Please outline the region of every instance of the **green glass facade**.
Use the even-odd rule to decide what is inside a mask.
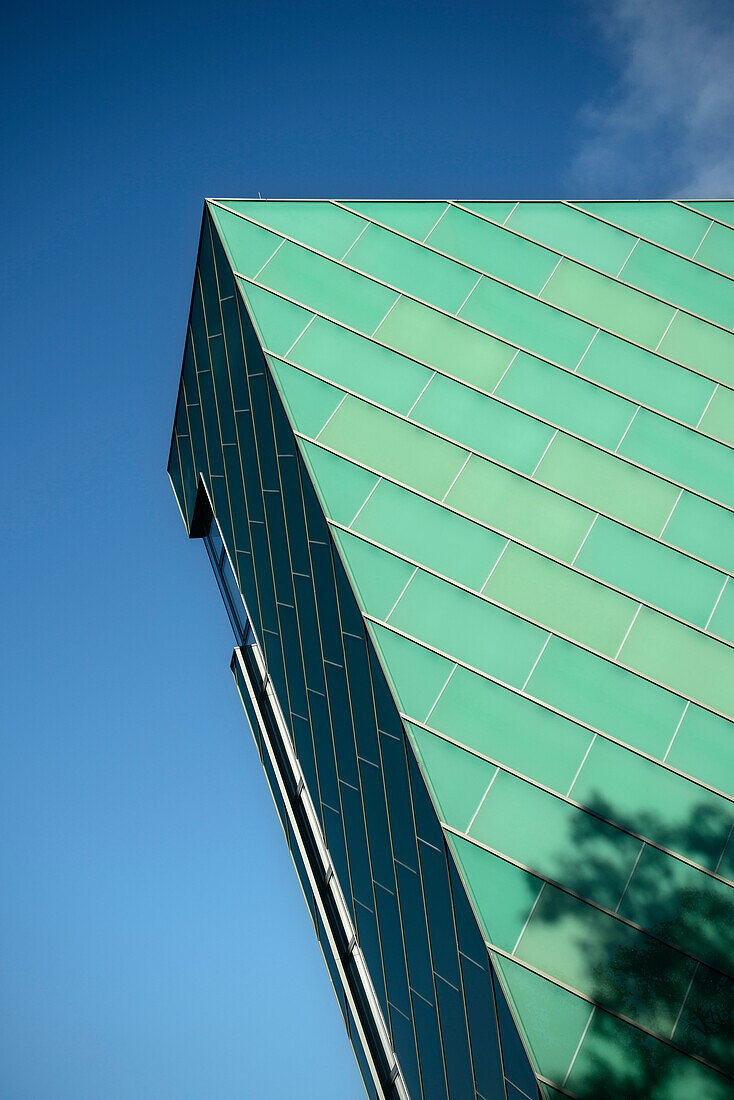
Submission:
[[[435,1100],[610,1099],[720,1100],[734,1095],[733,911],[734,837],[734,202],[370,202],[217,200],[206,203],[168,471],[190,536],[203,536],[235,630],[234,673],[370,1096]]]

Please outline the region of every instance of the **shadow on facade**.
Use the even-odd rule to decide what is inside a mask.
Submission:
[[[649,936],[579,903],[569,924],[569,896],[553,889],[536,912],[545,923],[556,927],[560,936],[570,936],[569,947],[590,984],[584,991],[597,1006],[582,1055],[566,1086],[574,1093],[600,1100],[732,1100],[734,1083],[606,1013],[604,1008],[634,1021],[674,1042],[677,1047],[734,1076],[734,982],[729,976],[734,970],[734,910],[730,887],[645,843],[619,906],[619,914],[650,932]],[[597,816],[578,814],[575,821],[571,854],[560,857],[558,879],[584,898],[599,898],[620,870],[612,846],[600,840]],[[711,867],[717,864],[711,853],[721,852],[732,824],[717,807],[702,803],[674,828],[650,813],[636,825],[641,833],[674,852],[684,852]],[[595,795],[585,809],[610,820],[616,816],[602,794]]]

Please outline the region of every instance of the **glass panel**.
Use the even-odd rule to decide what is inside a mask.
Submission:
[[[278,355],[285,355],[304,329],[313,315],[306,310],[252,283],[238,280],[238,285],[253,319],[264,347]]]
[[[263,224],[276,232],[295,239],[336,259],[341,259],[364,227],[362,219],[330,203],[321,201],[243,200],[227,202],[228,207]]]
[[[537,697],[625,742],[653,755],[662,758],[685,707],[685,700],[561,639],[552,637],[531,677],[526,690]]]
[[[699,424],[700,430],[707,433],[734,447],[734,391],[725,388],[720,386],[715,393]]]
[[[419,571],[408,586],[391,618],[393,626],[475,667],[514,685],[522,684],[545,642],[545,633],[539,628],[444,581]]]
[[[666,760],[671,766],[722,790],[727,794],[734,795],[734,725],[724,718],[691,704],[686,712]]]
[[[621,438],[636,410],[633,404],[588,383],[577,375],[561,370],[521,352],[511,365],[497,388],[497,395],[559,426],[613,450]]]
[[[475,1094],[471,1060],[469,1048],[466,1011],[462,994],[458,989],[443,980],[440,976],[436,976],[436,992],[441,1030],[441,1038],[446,1066],[450,1100],[463,1100]]]
[[[576,891],[603,905],[613,909],[618,902],[640,850],[640,842],[571,804],[508,773],[500,771],[490,788],[473,822],[470,833],[477,840],[519,862],[538,874],[565,883],[573,883]],[[605,875],[586,874],[578,865],[585,862],[594,866],[604,864]]]
[[[612,656],[617,652],[636,611],[635,602],[517,544],[509,544],[484,588],[484,593],[520,614],[525,615],[546,626]]]
[[[430,364],[447,373],[489,391],[493,389],[515,353],[516,349],[492,337],[409,298],[401,298],[379,327],[376,338],[405,353]]]
[[[453,667],[451,662],[427,649],[384,628],[370,623],[368,628],[381,655],[400,707],[404,712],[423,720],[430,710]]]
[[[468,840],[449,834],[447,840],[463,874],[467,890],[473,902],[486,938],[491,943],[510,952],[521,932],[541,884],[540,880]]]
[[[729,227],[713,222],[701,246],[696,254],[696,261],[734,278],[734,231]]]
[[[359,509],[378,481],[377,476],[303,439],[299,444],[318,489],[328,517],[347,526],[349,525]]]
[[[426,368],[386,348],[333,323],[317,317],[295,344],[288,358],[336,384],[396,411],[407,413],[431,377]]]
[[[508,226],[568,256],[602,270],[611,275],[616,275],[628,256],[635,242],[635,238],[618,229],[586,216],[561,202],[519,202],[507,222]]]
[[[341,407],[328,424],[320,439],[324,444],[440,500],[451,485],[468,455],[458,447],[354,398],[348,396]]]
[[[578,373],[596,381],[633,399],[693,426],[697,424],[714,390],[715,383],[675,365],[652,353],[604,332],[599,332],[579,366]]]
[[[503,531],[559,558],[570,561],[591,524],[593,513],[581,506],[476,456],[471,456],[466,466],[447,495],[447,503],[477,519],[497,527]]]
[[[684,491],[664,531],[664,540],[686,551],[694,554],[734,574],[734,516],[731,512]]]
[[[345,395],[342,391],[293,367],[288,364],[269,355],[267,358],[268,364],[278,384],[279,391],[290,414],[295,429],[309,436],[317,436]]]
[[[535,294],[542,288],[558,261],[558,256],[542,247],[505,231],[490,222],[451,206],[428,238],[427,243],[461,262],[466,263],[497,278]]]
[[[730,387],[734,385],[734,356],[732,352],[734,345],[734,337],[732,333],[715,327],[687,314],[678,312],[660,345],[660,353],[715,379]]]
[[[620,824],[713,870],[721,853],[734,817],[729,802],[694,783],[601,738],[597,737],[574,785],[572,795],[574,799],[596,809]]]
[[[461,667],[457,667],[431,714],[430,725],[454,739],[529,777],[533,778],[562,793],[567,792],[594,734],[563,717],[507,689]]]
[[[504,538],[454,513],[387,481],[382,481],[364,506],[355,523],[355,529],[399,552],[404,554],[479,591],[506,543]]]
[[[253,277],[275,252],[281,242],[282,238],[266,230],[227,210],[211,205],[208,209],[214,223],[227,248],[230,260],[235,271],[248,277]]]
[[[347,260],[350,265],[405,292],[452,313],[457,311],[475,283],[477,277],[475,273],[447,259],[423,249],[418,245],[371,223],[350,251]]]
[[[730,200],[722,200],[692,201],[685,200],[685,206],[690,207],[700,212],[708,217],[714,218],[731,226],[734,226],[734,201]]]
[[[714,929],[731,929],[734,918],[734,891],[728,886],[685,863],[645,844],[620,907],[620,913],[655,934],[701,959],[727,970],[730,966],[729,937],[713,934]]]
[[[499,224],[503,224],[511,213],[517,203],[510,201],[505,202],[497,201],[461,201],[461,206],[493,221]]]
[[[730,1074],[734,1074],[734,982],[727,976],[701,966],[696,974],[675,1031],[675,1041],[687,1049],[712,1062]]]
[[[656,348],[674,313],[674,308],[638,293],[619,283],[564,258],[542,292],[543,298],[593,323],[652,349]]]
[[[689,261],[641,241],[626,264],[621,277],[624,281],[665,299],[720,325],[731,327],[734,322],[734,283]]]
[[[435,1007],[414,996],[412,999],[420,1066],[424,1087],[424,1100],[446,1100],[447,1094],[441,1042],[436,1011]]]
[[[574,369],[595,333],[592,327],[539,301],[487,278],[483,278],[460,311],[462,317],[501,337],[518,343],[529,351]]]
[[[644,607],[640,611],[620,653],[620,661],[693,698],[729,715],[734,716],[734,649],[689,627]]]
[[[619,448],[619,452],[647,467],[663,474],[730,506],[734,506],[734,452],[720,444],[644,410],[640,410]]]
[[[443,822],[463,832],[472,818],[497,770],[494,766],[468,752],[417,726],[409,725],[412,742],[423,767],[423,772]]]
[[[669,515],[679,494],[678,488],[654,476],[620,461],[611,455],[595,449],[573,438],[559,434],[553,441],[534,475],[537,480],[544,482],[593,507],[609,512],[612,516],[652,534],[658,533]]]
[[[357,537],[335,528],[331,533],[340,549],[356,593],[365,612],[380,619],[387,617],[413,574],[413,566]]]
[[[310,307],[367,334],[371,334],[396,300],[396,294],[383,286],[365,279],[337,263],[310,252],[286,241],[258,276],[260,283],[297,300]]]
[[[682,618],[701,626],[705,624],[724,580],[723,575],[693,560],[678,552],[600,516],[596,521],[575,562],[576,566]]]
[[[342,204],[372,220],[383,224],[419,241],[423,241],[446,207],[444,202],[418,201],[348,201]]]
[[[396,862],[395,867],[400,905],[402,930],[406,949],[409,980],[411,988],[430,1003],[434,1003],[434,986],[431,965],[422,888],[420,877],[416,871]]]
[[[695,968],[694,961],[607,914],[551,886],[546,886],[522,936],[517,951],[517,956],[596,1001],[641,1023],[662,1035],[669,1036]]]
[[[494,957],[495,967],[501,972],[517,1017],[523,1026],[524,1036],[541,1074],[559,1082],[563,1081],[591,1012],[591,1006],[586,1002],[510,960]],[[503,1032],[503,1051],[505,1045]]]
[[[734,585],[729,581],[723,590],[720,598],[708,626],[708,630],[734,644]]]
[[[707,219],[669,201],[576,202],[579,207],[643,237],[685,255],[693,255],[702,239],[708,224]]]

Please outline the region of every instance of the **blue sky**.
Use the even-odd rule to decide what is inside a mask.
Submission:
[[[6,1100],[193,1100],[247,1096],[345,1098],[363,1095],[329,982],[228,669],[232,640],[202,548],[186,541],[165,470],[203,196],[532,197],[693,194],[731,197],[734,180],[733,34],[722,2],[577,3],[269,4],[41,5],[30,1],[14,8],[1,45],[4,281],[0,443],[5,501],[0,580],[3,738],[0,765],[0,942],[0,1095]]]

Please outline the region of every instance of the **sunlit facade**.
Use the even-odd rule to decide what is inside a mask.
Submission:
[[[205,207],[168,471],[188,534],[204,540],[235,635],[232,669],[369,1096],[407,1100],[612,1100],[723,1100],[734,1095],[732,879],[734,875],[734,269],[734,202],[372,202],[212,200]]]

